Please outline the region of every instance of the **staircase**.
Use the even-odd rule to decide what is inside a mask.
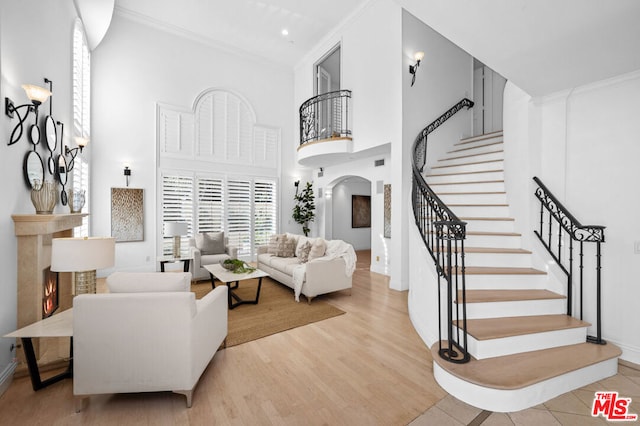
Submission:
[[[435,378],[445,390],[462,401],[487,410],[502,412],[516,411],[536,405],[564,393],[616,374],[620,349],[611,344],[601,345],[586,343],[588,323],[567,315],[566,296],[546,289],[548,278],[546,272],[533,268],[531,252],[522,247],[521,235],[515,232],[514,219],[510,217],[504,181],[504,156],[502,131],[462,140],[431,168],[425,178],[429,186],[460,220],[467,222],[465,244],[466,284],[466,302],[468,346],[472,361],[458,364],[446,361],[438,354],[438,342],[432,348]],[[454,320],[455,327],[464,327]],[[462,297],[459,293],[456,304]]]

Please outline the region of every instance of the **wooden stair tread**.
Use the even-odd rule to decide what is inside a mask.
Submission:
[[[466,275],[546,275],[546,272],[536,269],[532,268],[520,267],[495,267],[473,266],[466,266],[465,271]]]
[[[536,333],[540,333],[575,328],[587,327],[592,324],[567,315],[558,314],[560,315],[543,315],[511,317],[472,319],[467,319],[467,332],[477,340],[489,340],[516,336]],[[454,321],[454,325],[458,326],[459,321]],[[461,324],[459,327],[463,328]]]
[[[458,160],[456,159],[463,158],[476,157],[480,155],[498,154],[505,151],[503,149],[499,149],[495,151],[480,152],[476,154],[458,155],[454,157],[445,157],[438,160],[439,161]],[[485,145],[479,145],[466,148],[462,148],[447,152],[447,154],[455,154],[462,153],[465,151],[469,151],[473,149],[481,148],[485,148],[492,145],[496,145],[503,142],[497,142],[493,143],[489,143]]]
[[[445,185],[450,185],[471,184],[476,184],[497,183],[504,183],[504,180],[490,180],[488,181],[474,181],[456,182],[436,183],[429,183],[430,186]]]
[[[465,364],[457,364],[449,362],[441,358],[438,353],[438,343],[436,342],[431,348],[433,360],[442,368],[448,372],[464,380],[480,386],[496,389],[511,390],[519,389],[604,361],[621,356],[621,350],[613,344],[600,345],[589,343],[584,343],[522,353],[479,360],[473,359]]]
[[[465,247],[465,253],[477,253],[500,254],[531,254],[532,252],[528,250],[520,248],[512,248],[490,247]],[[462,249],[459,247],[452,247],[452,251],[458,252]],[[440,251],[440,245],[433,248],[434,252]]]
[[[497,131],[489,133],[472,137],[461,139],[460,142],[453,144],[456,145],[461,145],[465,144],[493,138],[503,135],[503,131]]]
[[[491,160],[472,162],[455,164],[439,166],[434,166],[430,169],[438,169],[455,167],[473,165],[484,164],[498,162],[502,162],[505,160],[501,159],[497,159],[495,160]]]
[[[502,169],[494,169],[496,170],[480,171],[458,172],[454,173],[450,173],[430,174],[424,176],[428,177],[426,178],[433,177],[454,176],[461,175],[482,174],[483,173],[500,173],[505,171]]]
[[[531,289],[525,289],[521,290],[466,290],[466,303],[473,303],[507,302],[512,301],[539,300],[564,299],[567,298],[560,294],[547,290]],[[461,291],[458,291],[457,300],[461,300]]]
[[[459,217],[460,220],[465,220],[486,221],[512,221],[516,220],[514,218],[506,217]]]

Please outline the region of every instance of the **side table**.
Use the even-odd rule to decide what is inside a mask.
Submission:
[[[160,256],[156,259],[160,264],[161,272],[165,272],[165,263],[183,262],[183,272],[189,272],[190,261],[193,259],[190,257],[175,257],[168,255],[170,256]]]

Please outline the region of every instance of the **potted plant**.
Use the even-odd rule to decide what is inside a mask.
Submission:
[[[294,197],[296,204],[293,209],[293,219],[298,223],[302,225],[302,229],[305,236],[308,236],[310,230],[308,226],[309,223],[314,221],[315,217],[315,212],[314,195],[311,182],[307,182],[305,187],[302,191],[298,192],[298,182],[296,182],[296,193]]]

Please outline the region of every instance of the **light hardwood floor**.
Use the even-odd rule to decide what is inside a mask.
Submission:
[[[407,293],[389,290],[387,277],[369,272],[370,252],[359,252],[352,293],[342,292],[320,297],[344,310],[347,314],[219,351],[203,375],[195,391],[192,408],[187,410],[183,396],[169,393],[126,394],[94,396],[81,413],[74,413],[71,379],[64,381],[34,393],[28,377],[16,378],[0,400],[0,424],[69,424],[147,424],[152,425],[205,424],[376,425],[407,425],[447,395],[433,378],[431,354],[412,327],[407,311]]]

